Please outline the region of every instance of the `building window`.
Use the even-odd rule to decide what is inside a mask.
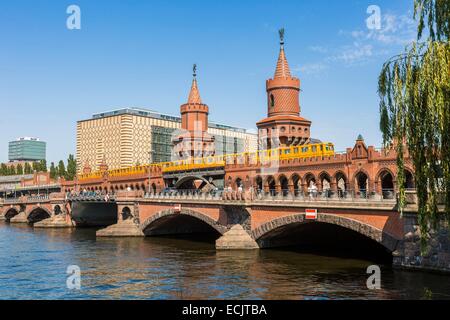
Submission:
[[[270,103],[272,109],[275,105],[275,101],[274,96],[272,93],[270,96]]]

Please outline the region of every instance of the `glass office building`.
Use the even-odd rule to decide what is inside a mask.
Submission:
[[[38,138],[25,137],[19,138],[14,141],[9,142],[9,161],[38,161],[46,159],[46,142],[42,141]]]

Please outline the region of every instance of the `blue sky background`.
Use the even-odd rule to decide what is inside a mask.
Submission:
[[[384,61],[401,51],[415,37],[415,23],[412,19],[413,0],[283,1],[260,0],[234,1],[211,1],[76,0],[68,1],[58,0],[0,1],[0,161],[7,161],[7,142],[21,136],[36,136],[47,141],[48,161],[56,161],[75,151],[75,135],[76,121],[88,118],[94,113],[127,106],[144,107],[165,113],[179,115],[179,105],[186,101],[191,82],[192,64],[197,62],[199,87],[203,101],[209,105],[211,121],[253,129],[257,121],[266,116],[265,80],[273,76],[279,49],[277,29],[286,28],[286,53],[292,72],[302,80],[301,104],[303,116],[311,120],[313,137],[333,142],[340,151],[352,145],[360,132],[369,144],[377,146],[381,144],[378,109],[377,78]],[[66,25],[66,8],[73,3],[81,7],[82,30],[67,30]],[[382,30],[369,30],[366,25],[368,5],[379,5],[382,15]]]

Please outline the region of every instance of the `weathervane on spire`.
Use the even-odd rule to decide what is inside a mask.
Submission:
[[[279,30],[280,44],[283,45],[284,45],[284,40],[285,30],[286,29],[282,28]]]
[[[197,65],[195,64],[193,64],[193,73],[194,79],[196,77]]]

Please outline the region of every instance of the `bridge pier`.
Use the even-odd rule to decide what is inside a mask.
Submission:
[[[118,202],[117,209],[117,223],[97,231],[96,234],[97,237],[144,237],[144,234],[139,225],[139,203],[136,201],[122,201]]]
[[[216,241],[216,250],[249,250],[260,249],[257,243],[249,234],[240,224],[236,224],[228,231],[221,237]]]
[[[52,209],[50,218],[45,219],[41,221],[35,223],[32,225],[36,228],[71,228],[75,226],[70,216],[70,206],[62,200],[58,201],[52,201],[51,206]]]
[[[21,212],[12,218],[11,218],[9,222],[12,223],[28,223],[28,221],[26,213],[23,211],[21,211]]]

